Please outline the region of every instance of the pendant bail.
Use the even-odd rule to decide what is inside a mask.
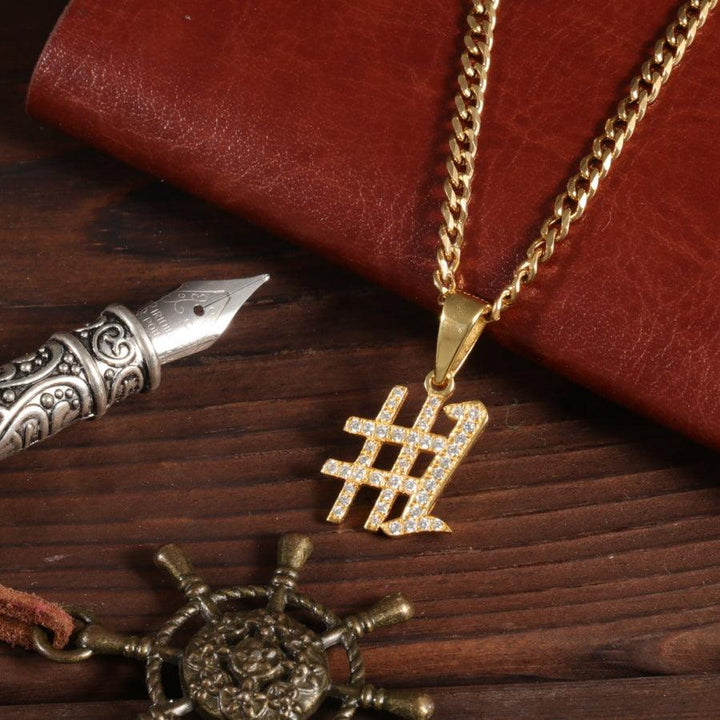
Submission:
[[[486,302],[460,292],[456,292],[448,295],[444,303],[440,319],[433,382],[438,389],[446,386],[460,369],[475,345],[487,323],[486,314],[488,306]]]

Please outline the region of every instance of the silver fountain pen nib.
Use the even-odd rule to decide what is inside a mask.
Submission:
[[[186,283],[174,291],[137,311],[136,316],[149,336],[161,365],[210,348],[227,328],[237,312],[252,294],[270,278],[268,274],[253,277],[223,281],[196,281]]]

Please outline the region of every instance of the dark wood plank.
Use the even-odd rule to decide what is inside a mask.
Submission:
[[[486,720],[515,720],[526,717],[559,718],[581,718],[585,720],[606,720],[610,718],[626,720],[706,720],[716,717],[720,697],[717,676],[701,676],[637,678],[608,681],[602,681],[493,685],[477,689],[449,688],[437,695],[437,718],[482,718]],[[127,720],[146,706],[140,701],[36,705],[3,708],[2,720],[23,720],[40,716],[46,720],[95,720],[99,717],[109,720]]]
[[[493,423],[438,507],[454,526],[454,536],[393,542],[359,531],[366,504],[339,531],[321,520],[339,487],[318,474],[326,456],[354,457],[358,442],[340,431],[348,414],[374,414],[391,384],[409,380],[416,399],[433,354],[434,318],[324,262],[26,119],[21,106],[33,60],[64,2],[30,0],[9,6],[0,39],[0,358],[31,350],[55,330],[82,324],[112,300],[137,306],[185,280],[271,272],[273,283],[247,306],[229,333],[210,352],[167,368],[161,390],[116,409],[106,420],[76,428],[44,446],[0,464],[0,580],[94,610],[119,630],[144,631],[155,627],[180,600],[150,561],[153,547],[170,539],[184,543],[209,581],[220,584],[262,581],[271,571],[277,534],[292,529],[312,533],[317,550],[302,579],[303,588],[342,613],[355,610],[388,592],[402,590],[416,602],[419,617],[411,624],[378,633],[365,642],[370,679],[377,684],[435,688],[439,718],[704,719],[720,715],[717,687],[720,666],[719,457],[486,343],[464,373],[462,395],[486,401]],[[3,718],[126,718],[142,707],[141,673],[129,663],[99,661],[68,669],[7,648],[0,652],[0,713]]]

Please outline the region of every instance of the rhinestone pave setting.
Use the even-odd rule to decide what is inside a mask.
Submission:
[[[430,391],[412,427],[404,427],[394,423],[408,395],[408,388],[396,385],[391,391],[374,421],[353,416],[346,421],[345,432],[366,438],[357,460],[351,463],[333,459],[326,460],[321,473],[344,481],[343,487],[328,517],[328,522],[339,523],[344,520],[361,486],[376,488],[381,491],[365,524],[365,529],[372,531],[381,530],[392,537],[422,532],[450,532],[449,526],[439,518],[432,516],[433,507],[458,466],[481,434],[488,420],[486,408],[479,402],[467,402],[444,406],[445,395]],[[391,470],[383,470],[373,466],[384,444],[399,446],[400,450]],[[432,431],[442,408],[455,424],[451,432],[445,436]],[[424,452],[433,458],[421,476],[411,474],[418,458]],[[408,499],[400,518],[387,520],[395,503],[401,496]]]

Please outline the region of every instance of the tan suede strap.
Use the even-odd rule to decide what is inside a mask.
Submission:
[[[39,626],[49,631],[52,635],[53,645],[56,649],[63,649],[67,644],[72,634],[74,626],[73,618],[62,608],[35,595],[14,590],[0,585],[0,641],[10,645],[27,649],[33,649],[32,633],[35,627]]]

